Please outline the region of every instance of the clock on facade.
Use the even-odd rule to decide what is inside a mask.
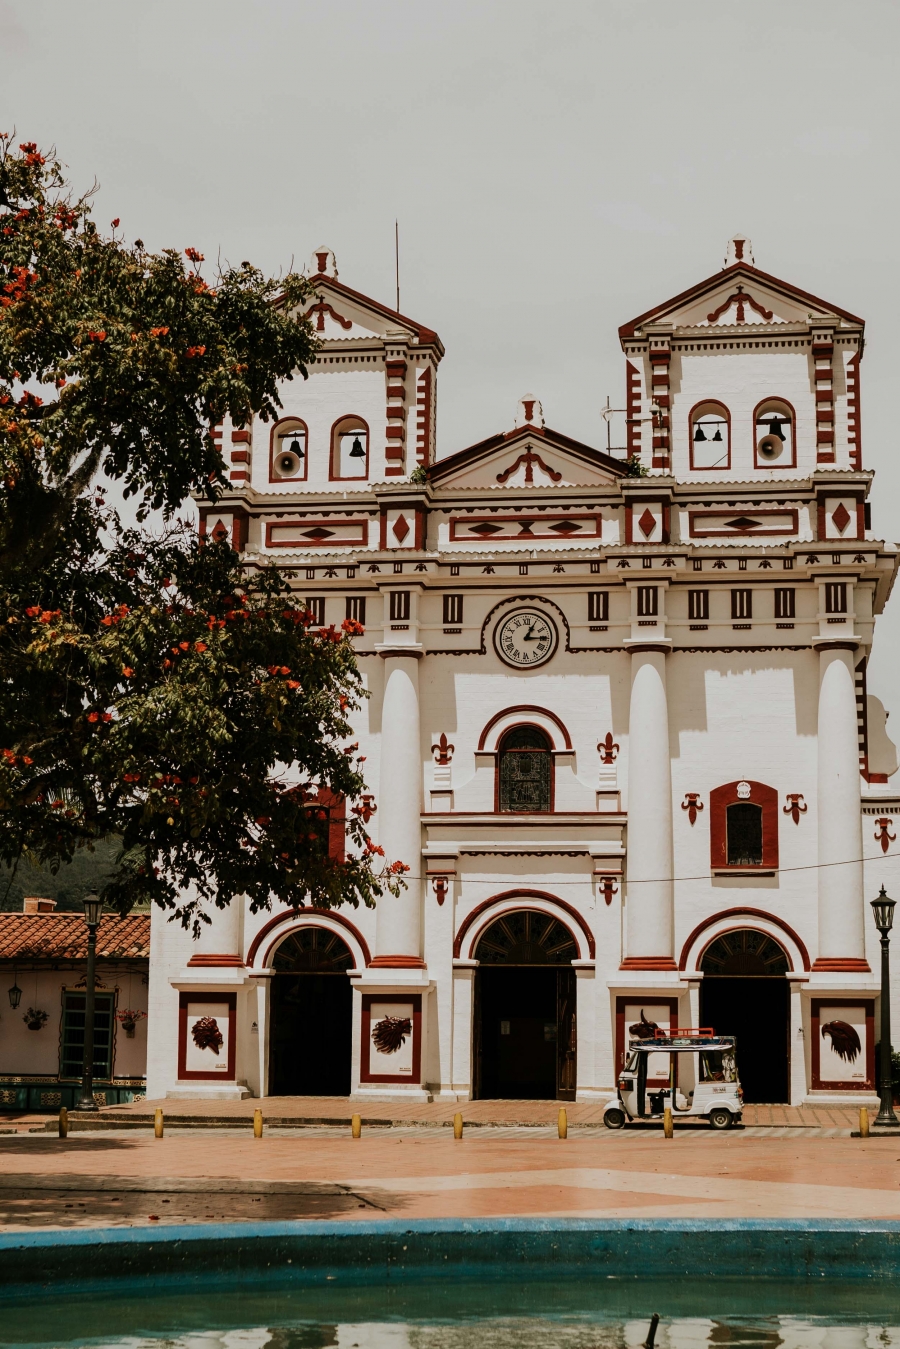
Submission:
[[[506,663],[519,668],[531,668],[546,662],[554,655],[558,644],[558,631],[552,621],[539,611],[528,609],[522,609],[510,614],[496,626],[494,636],[494,645],[499,656]]]

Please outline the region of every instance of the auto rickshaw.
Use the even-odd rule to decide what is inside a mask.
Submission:
[[[737,1073],[735,1036],[717,1036],[711,1028],[663,1030],[656,1027],[651,1038],[632,1041],[617,1082],[617,1098],[608,1102],[604,1109],[603,1121],[607,1128],[619,1129],[632,1119],[662,1119],[666,1108],[671,1109],[673,1117],[706,1117],[714,1129],[726,1129],[741,1120],[743,1096]],[[650,1061],[653,1055],[668,1055],[668,1077],[660,1079],[660,1060]]]

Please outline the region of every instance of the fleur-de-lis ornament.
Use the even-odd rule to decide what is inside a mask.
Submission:
[[[450,763],[454,752],[455,746],[448,742],[446,734],[442,732],[439,740],[436,744],[432,745],[432,753],[436,755],[436,764],[444,766]]]
[[[698,812],[704,809],[703,803],[700,799],[700,793],[692,792],[685,794],[685,799],[682,804],[682,809],[688,812],[689,823],[692,825],[696,822]]]
[[[807,812],[808,808],[804,801],[803,793],[786,794],[786,803],[783,809],[783,813],[790,814],[795,824],[799,824],[800,815]]]
[[[896,840],[896,834],[890,832],[890,828],[893,822],[892,817],[882,817],[876,820],[876,826],[875,839],[881,843],[882,851],[886,853],[891,842]]]
[[[614,763],[620,748],[619,744],[614,742],[612,732],[608,731],[604,739],[596,746],[601,755],[601,762],[604,764],[612,764]]]

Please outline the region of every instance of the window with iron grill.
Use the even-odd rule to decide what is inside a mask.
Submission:
[[[499,810],[511,812],[547,812],[551,810],[552,788],[552,757],[547,737],[535,727],[518,727],[508,732],[501,743],[499,758]]]
[[[64,1078],[81,1078],[83,1069],[85,1026],[85,993],[65,991],[64,996],[60,1060],[60,1076]],[[113,993],[95,992],[94,1032],[94,1055],[93,1072],[95,1080],[109,1080],[112,1071]]]
[[[463,619],[463,606],[464,596],[460,594],[443,594],[443,623],[446,625],[461,624]]]
[[[732,866],[761,866],[763,859],[763,845],[762,806],[743,801],[729,805],[726,810],[727,865]]]
[[[350,620],[354,620],[365,626],[366,619],[366,597],[362,596],[355,596],[346,598],[346,612],[345,617]]]
[[[390,591],[390,617],[391,621],[407,621],[410,616],[410,592],[398,591]]]
[[[752,618],[752,589],[732,589],[731,594],[731,615],[733,620],[743,620]]]
[[[828,582],[825,587],[825,603],[826,613],[833,614],[843,614],[847,612],[847,586],[845,582]]]
[[[319,597],[307,597],[305,602],[307,610],[313,615],[313,623],[318,626],[324,626],[325,622],[325,597],[321,596]]]
[[[709,590],[689,590],[688,594],[689,604],[689,617],[691,621],[706,621],[709,617]]]
[[[774,592],[775,602],[775,619],[793,619],[795,615],[795,590],[791,588],[776,588]]]
[[[652,586],[642,586],[637,588],[637,612],[639,617],[654,617],[658,615],[658,587]]]
[[[588,592],[588,614],[589,622],[607,622],[609,615],[609,595],[607,591]]]

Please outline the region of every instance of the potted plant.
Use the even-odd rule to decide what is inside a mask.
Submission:
[[[115,1014],[121,1022],[127,1038],[134,1038],[136,1025],[139,1020],[146,1017],[147,1013],[137,1009],[122,1009]]]
[[[48,1015],[45,1011],[38,1009],[28,1008],[23,1017],[28,1029],[37,1031],[41,1030],[48,1020]]]

